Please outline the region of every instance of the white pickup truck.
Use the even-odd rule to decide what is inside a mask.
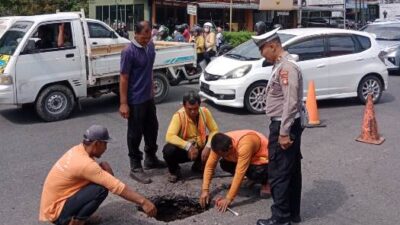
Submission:
[[[97,97],[103,94],[113,92],[118,93],[120,61],[121,50],[131,41],[121,37],[107,25],[100,21],[84,18],[84,12],[78,13],[60,13],[44,15],[21,17],[17,18],[0,39],[0,104],[20,105],[34,103],[34,107],[39,117],[46,121],[54,121],[64,119],[68,117],[81,98],[88,97]],[[156,42],[156,57],[154,65],[154,74],[155,98],[156,102],[161,102],[168,94],[170,80],[174,80],[178,71],[186,65],[196,66],[196,54],[194,44],[169,42]]]

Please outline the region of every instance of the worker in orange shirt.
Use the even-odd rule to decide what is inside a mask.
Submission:
[[[202,192],[200,198],[200,206],[205,207],[209,202],[209,188],[214,171],[220,157],[220,167],[225,171],[234,175],[231,185],[226,197],[217,202],[218,211],[225,212],[227,208],[232,202],[237,194],[241,184],[245,176],[250,180],[261,184],[260,196],[265,198],[270,196],[270,189],[268,183],[268,139],[262,134],[253,130],[238,130],[225,133],[218,133],[214,135],[211,141],[211,153],[207,161],[204,171],[202,188]]]
[[[87,223],[97,209],[107,196],[109,191],[141,206],[144,212],[149,216],[154,217],[157,212],[155,205],[150,201],[129,187],[113,176],[113,172],[110,165],[106,162],[97,163],[93,158],[100,158],[107,148],[107,143],[111,140],[108,131],[105,127],[98,125],[94,125],[86,130],[82,143],[73,147],[64,154],[54,165],[50,171],[44,183],[41,199],[39,217],[39,221],[47,221],[57,225],[83,225]]]

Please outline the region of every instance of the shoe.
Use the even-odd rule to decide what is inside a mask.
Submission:
[[[260,198],[267,199],[271,197],[271,192],[269,184],[264,184],[266,185],[262,185],[260,189]]]
[[[144,172],[143,168],[133,168],[135,169],[131,169],[130,173],[130,177],[134,180],[140,183],[147,184],[153,183],[151,182],[153,181],[149,178],[147,176]]]
[[[176,183],[181,177],[180,169],[179,167],[175,173],[170,173],[168,176],[168,181],[171,183]]]
[[[292,216],[291,218],[291,222],[296,223],[300,223],[302,220],[300,216],[301,215],[295,215],[297,216]]]
[[[144,169],[157,169],[166,168],[167,166],[167,164],[163,161],[158,159],[157,156],[153,155],[155,156],[146,156],[145,160],[144,161]]]
[[[289,222],[279,223],[276,219],[270,218],[268,219],[262,219],[258,220],[256,224],[259,225],[291,225],[291,223]]]
[[[102,221],[102,217],[101,217],[98,215],[92,215],[85,221],[85,225],[96,225],[101,223]]]
[[[197,173],[202,173],[203,171],[202,165],[200,161],[196,161],[192,164],[191,168],[192,172]]]

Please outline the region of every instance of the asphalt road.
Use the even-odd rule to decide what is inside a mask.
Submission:
[[[382,145],[378,146],[359,143],[353,140],[359,135],[364,108],[355,99],[319,101],[320,118],[328,124],[326,128],[306,129],[303,135],[302,150],[304,157],[303,161],[302,224],[307,225],[355,224],[364,225],[386,225],[398,224],[400,201],[400,163],[399,115],[400,109],[400,76],[392,75],[389,79],[389,89],[375,107],[379,130],[386,140]],[[109,145],[109,149],[101,159],[110,162],[117,177],[147,196],[178,194],[195,198],[199,197],[201,180],[192,178],[189,172],[190,164],[185,165],[184,175],[188,180],[174,184],[169,184],[166,179],[166,170],[149,171],[155,181],[150,185],[139,185],[128,177],[129,171],[126,142],[126,122],[118,115],[118,100],[113,94],[96,99],[89,99],[82,102],[82,111],[77,110],[69,120],[50,123],[41,122],[31,109],[19,109],[7,106],[0,106],[0,181],[1,200],[0,205],[0,225],[38,224],[38,211],[42,185],[47,173],[55,161],[69,148],[80,142],[84,130],[92,124],[101,124],[108,127],[112,136],[117,139],[116,143]],[[266,218],[270,216],[271,199],[261,200],[257,197],[258,189],[249,190],[242,189],[232,208],[239,212],[240,216],[236,217],[229,213],[220,214],[213,208],[200,214],[171,224],[228,224],[233,225],[254,224],[258,218]],[[138,212],[136,206],[118,197],[110,194],[99,210],[103,218],[102,224],[163,224]],[[250,115],[244,110],[232,109],[208,104],[222,132],[237,129],[254,129],[267,134],[267,122],[264,115]],[[158,143],[161,149],[165,142],[164,136],[172,114],[180,107],[181,97],[186,90],[197,89],[197,84],[188,84],[176,88],[172,88],[167,100],[157,107],[160,126]],[[213,179],[213,189],[222,184],[229,184],[231,177]],[[227,190],[223,190],[218,194],[224,194]]]

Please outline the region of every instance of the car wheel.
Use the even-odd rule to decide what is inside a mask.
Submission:
[[[265,95],[266,97],[265,91],[267,83],[268,82],[256,82],[249,87],[246,92],[244,101],[246,109],[250,112],[254,114],[261,114],[265,112],[266,102]]]
[[[358,89],[358,97],[360,101],[364,104],[366,103],[367,98],[370,93],[372,93],[373,97],[373,101],[374,103],[378,103],[382,95],[383,87],[382,83],[378,77],[373,75],[369,75],[365,77],[364,77],[359,84]]]
[[[63,85],[53,85],[48,87],[41,91],[35,103],[35,110],[39,117],[45,121],[49,122],[61,120],[67,118],[71,113],[75,106],[75,98],[73,92],[67,87]]]
[[[159,103],[163,101],[166,97],[168,95],[169,89],[169,83],[167,78],[164,73],[158,72],[154,72],[153,83],[154,81],[154,95],[155,103]]]

